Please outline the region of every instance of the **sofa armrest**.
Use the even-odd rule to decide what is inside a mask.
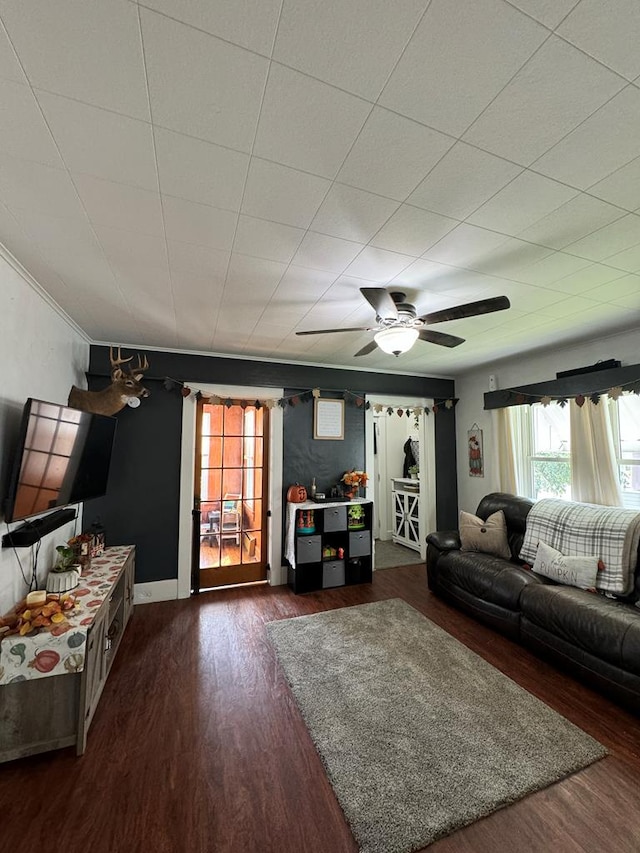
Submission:
[[[458,531],[438,531],[430,533],[427,537],[427,558],[426,562],[428,586],[430,590],[436,591],[438,583],[438,562],[440,557],[444,554],[460,548],[460,540]]]
[[[427,537],[427,543],[442,552],[453,550],[459,550],[461,546],[459,532],[457,531],[438,531],[430,533]]]

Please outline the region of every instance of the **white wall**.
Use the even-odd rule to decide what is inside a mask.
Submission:
[[[547,351],[534,355],[516,358],[477,370],[456,378],[456,396],[459,400],[456,410],[458,460],[458,491],[459,509],[474,513],[483,495],[498,489],[498,482],[495,471],[495,454],[491,412],[484,411],[484,393],[489,391],[489,375],[495,375],[498,390],[555,379],[557,372],[582,367],[613,358],[620,360],[623,366],[640,363],[640,330],[606,337],[561,349]],[[467,434],[475,422],[483,430],[484,448],[484,478],[470,477],[468,471]]]
[[[88,368],[89,344],[81,333],[44,294],[16,261],[0,245],[0,388],[0,495],[3,499],[23,407],[28,397],[65,404],[71,384],[86,387],[84,372]],[[9,610],[27,590],[21,574],[17,553],[26,575],[30,574],[32,563],[32,548],[18,549],[5,548],[0,550],[0,615]],[[43,539],[38,559],[38,576],[42,585],[47,572],[53,563],[56,545],[64,542],[74,533],[72,524],[61,528]],[[0,523],[0,536],[8,531],[3,519]],[[9,526],[15,529],[19,522]]]

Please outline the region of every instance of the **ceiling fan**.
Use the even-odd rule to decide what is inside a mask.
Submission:
[[[375,331],[374,340],[367,344],[354,355],[361,356],[371,353],[377,346],[388,354],[398,355],[409,350],[418,339],[445,347],[455,347],[465,342],[463,338],[429,329],[424,327],[446,321],[461,319],[508,309],[511,304],[506,296],[485,299],[418,316],[414,305],[405,301],[407,294],[397,291],[388,291],[384,288],[359,288],[362,294],[376,312],[376,325],[369,327],[358,327],[300,331],[296,335],[311,335],[358,331]]]

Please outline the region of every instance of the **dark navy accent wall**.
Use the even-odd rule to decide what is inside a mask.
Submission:
[[[151,365],[144,383],[152,393],[135,409],[127,407],[118,414],[118,430],[107,497],[86,503],[85,517],[88,524],[99,514],[105,526],[110,543],[129,543],[137,545],[136,576],[137,583],[177,578],[182,409],[182,397],[178,391],[167,392],[162,385],[166,376],[198,387],[198,383],[255,386],[307,390],[319,387],[327,397],[338,396],[338,391],[445,398],[454,396],[454,383],[450,380],[208,356],[144,350]],[[283,484],[316,476],[318,487],[323,488],[349,467],[364,468],[364,411],[351,404],[345,404],[345,442],[313,441],[313,402],[287,408],[284,414]],[[436,486],[439,527],[441,516],[448,519],[457,516],[455,477],[455,419],[452,412],[436,415]],[[109,383],[109,347],[91,346],[89,388],[98,389]]]
[[[314,404],[312,400],[292,406],[288,405],[284,412],[284,438],[283,483],[285,488],[297,481],[309,488],[313,477],[316,477],[317,491],[327,491],[330,487],[335,485],[345,471],[354,468],[364,471],[365,451],[364,437],[365,433],[365,414],[364,407],[358,407],[352,403],[345,403],[344,440],[313,440],[313,420]],[[286,389],[284,395],[296,394],[296,389]],[[332,398],[331,392],[324,392],[321,397]]]

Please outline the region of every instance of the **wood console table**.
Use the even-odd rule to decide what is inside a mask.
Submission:
[[[32,635],[6,637],[0,644],[0,762],[73,745],[80,756],[85,750],[88,730],[124,631],[133,609],[135,550],[133,546],[116,546],[105,550],[102,556],[94,559],[90,568],[84,572],[79,586],[72,591],[80,605],[69,618],[64,631],[57,636],[44,632]],[[47,667],[38,666],[38,655],[46,655]]]

